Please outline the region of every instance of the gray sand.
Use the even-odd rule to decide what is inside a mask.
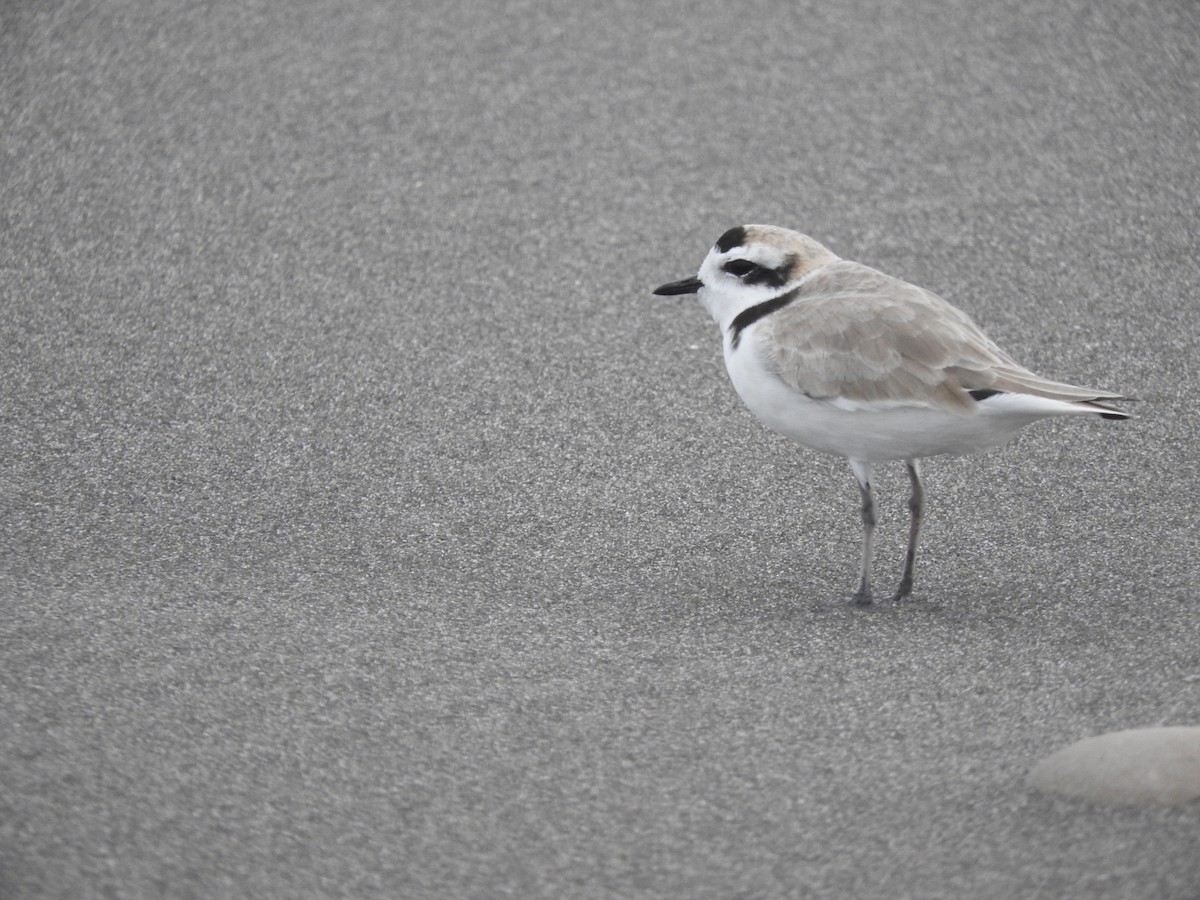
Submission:
[[[1089,734],[1154,725],[1200,725],[1198,574],[1200,331],[1199,9],[1193,1],[1115,2],[594,3],[338,2],[170,4],[63,2],[0,9],[0,709],[0,896],[7,898],[1006,898],[1188,898],[1200,896],[1197,808],[1105,808],[1039,795],[1024,780],[1038,759]],[[969,311],[1017,359],[1045,375],[1138,395],[1134,422],[1043,423],[994,453],[926,463],[929,516],[912,604],[849,610],[858,550],[857,493],[847,467],[764,432],[726,384],[717,331],[693,299],[650,297],[656,284],[690,275],[723,229],[748,220],[797,227],[851,257],[934,290]],[[879,583],[900,574],[906,481],[899,465],[880,477]]]

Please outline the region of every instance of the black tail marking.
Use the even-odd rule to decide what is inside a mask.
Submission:
[[[1128,414],[1102,405],[1095,401],[1079,401],[1082,403],[1093,407],[1101,418],[1111,420],[1124,420],[1132,417]],[[993,389],[969,389],[968,393],[976,403],[1006,392]]]

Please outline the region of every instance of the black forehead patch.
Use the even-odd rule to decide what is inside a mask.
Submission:
[[[726,253],[736,247],[744,245],[746,238],[746,229],[742,226],[737,226],[726,231],[718,240],[715,246],[718,251],[722,253]]]

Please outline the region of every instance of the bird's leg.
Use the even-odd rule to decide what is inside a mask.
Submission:
[[[869,605],[873,601],[871,587],[871,570],[873,555],[873,541],[876,524],[876,509],[871,484],[872,471],[869,465],[851,460],[850,464],[860,486],[861,492],[862,546],[862,555],[859,587],[850,602],[856,605]]]
[[[919,460],[908,460],[906,465],[912,488],[908,503],[910,523],[908,543],[902,579],[892,599],[896,601],[904,600],[911,595],[913,583],[913,573],[919,532],[923,517],[925,496],[920,477]]]

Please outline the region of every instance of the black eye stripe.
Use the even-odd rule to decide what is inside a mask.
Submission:
[[[733,259],[724,264],[723,269],[727,272],[736,276],[741,277],[753,271],[759,267],[754,263],[744,259]]]
[[[788,281],[790,266],[786,264],[776,269],[769,269],[764,267],[756,266],[742,279],[745,284],[765,285],[771,287],[783,287]]]
[[[743,283],[750,285],[763,285],[769,287],[782,287],[787,283],[795,260],[788,258],[777,268],[768,268],[745,258],[736,258],[726,262],[722,267],[723,271],[742,279]]]

